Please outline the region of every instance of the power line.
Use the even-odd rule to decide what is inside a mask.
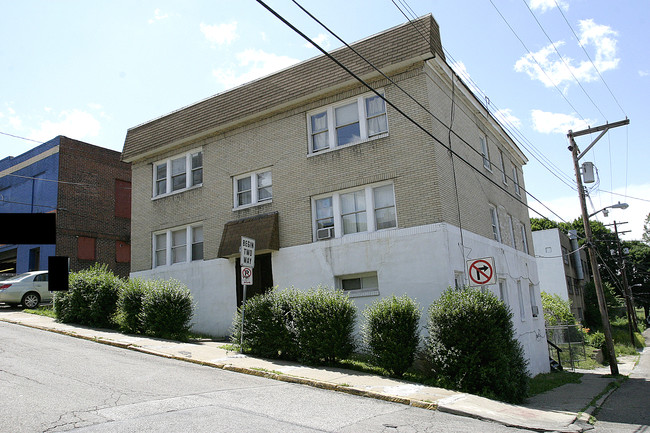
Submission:
[[[479,102],[487,111],[493,113],[493,117],[504,129],[510,133],[512,137],[538,161],[546,170],[575,192],[576,188],[573,184],[573,177],[565,173],[541,152],[534,145],[516,126],[506,118],[499,119],[490,109],[490,104],[499,112],[499,108],[492,103],[487,95],[480,88],[469,75],[459,70],[455,73],[461,76],[471,84],[472,88],[481,94],[488,101],[484,105],[479,99]],[[414,20],[416,20],[415,14],[404,0],[397,0],[409,10],[411,18],[393,1],[393,3],[403,15],[426,41],[426,37],[419,30]],[[446,56],[451,59],[452,63],[458,63],[448,49],[443,47]],[[450,95],[436,82],[427,76],[431,82],[435,84],[441,91],[446,96],[451,99]],[[473,118],[461,107],[458,108],[470,119]]]
[[[36,140],[28,138],[15,135],[0,131],[0,134],[3,135],[11,137],[34,142],[39,144],[43,144],[43,142],[41,141]]]
[[[384,96],[378,92],[371,86],[352,71],[306,35],[273,9],[261,0],[256,1],[273,15],[316,48],[327,57],[343,69],[351,76],[383,100],[405,118],[423,132],[439,144],[466,164],[477,173],[484,177],[487,181],[491,183],[503,192],[508,195],[516,201],[540,215],[543,215],[532,208],[520,198],[508,191],[480,170],[475,167],[467,160],[453,150],[407,114]],[[558,217],[560,216],[554,213]]]
[[[551,44],[560,59],[576,82],[590,101],[605,120],[607,120],[607,118],[593,100],[589,94],[584,88],[573,72],[571,68],[566,62],[563,56],[561,55],[556,46],[534,13],[529,5],[526,0],[522,0],[540,28]]]
[[[578,43],[596,71],[601,80],[605,86],[623,114],[627,117],[627,115],[614,94],[604,79],[602,75],[589,55],[585,48],[582,44],[578,36],[559,6],[556,0],[554,2],[558,10],[564,19],[565,22],[572,32]]]
[[[507,26],[529,54],[534,61],[540,69],[540,70],[563,98],[580,118],[581,118],[586,125],[587,121],[585,119],[580,113],[573,105],[555,83],[548,75],[544,69],[535,57],[504,16],[492,0],[490,2],[499,15],[503,20]]]

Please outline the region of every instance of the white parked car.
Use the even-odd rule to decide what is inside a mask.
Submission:
[[[17,275],[8,279],[0,281],[0,303],[15,305],[21,304],[25,308],[36,308],[41,302],[50,302],[54,296],[48,289],[48,271],[34,271]]]

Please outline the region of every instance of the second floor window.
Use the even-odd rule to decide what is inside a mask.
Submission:
[[[265,170],[235,177],[233,185],[234,187],[234,207],[237,208],[250,206],[266,202],[272,200],[272,174],[270,170]]]
[[[483,162],[483,164],[486,169],[491,170],[491,165],[489,157],[489,153],[487,139],[486,137],[480,137],[481,150]]]
[[[349,144],[353,144],[388,132],[388,127],[385,101],[380,97],[374,94],[367,94],[342,103],[316,110],[308,115],[308,120],[310,143],[310,153],[315,153]]]
[[[202,151],[193,151],[164,160],[154,164],[154,181],[153,196],[156,197],[165,195],[180,191],[201,185],[203,180],[202,173]]]

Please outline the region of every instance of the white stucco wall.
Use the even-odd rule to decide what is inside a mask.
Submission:
[[[336,277],[376,271],[379,284],[379,295],[353,298],[360,314],[366,306],[384,296],[407,294],[419,302],[423,310],[421,325],[425,335],[426,311],[447,287],[454,285],[455,272],[465,272],[465,260],[487,257],[494,257],[497,279],[506,281],[508,302],[513,312],[513,322],[516,334],[529,360],[529,372],[533,375],[549,370],[547,349],[536,265],[533,257],[502,244],[468,232],[464,232],[465,258],[461,252],[460,229],[445,223],[440,223],[412,228],[363,233],[282,249],[272,254],[274,284],[280,288],[291,287],[306,289],[320,285],[336,287]],[[134,277],[151,278],[175,278],[186,284],[192,292],[197,306],[193,330],[220,337],[227,335],[235,312],[236,298],[234,260],[219,259],[171,266],[135,273]],[[539,306],[539,317],[532,317],[529,284],[535,285],[533,304]],[[521,281],[521,295],[524,308],[521,315],[517,281]],[[496,284],[486,288],[499,296],[499,288]]]
[[[540,278],[540,289],[546,293],[559,295],[562,299],[567,300],[569,299],[566,281],[566,277],[562,253],[560,238],[560,234],[558,229],[547,229],[533,232],[534,251],[537,258],[537,265]]]

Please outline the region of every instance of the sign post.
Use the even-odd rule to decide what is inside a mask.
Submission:
[[[484,258],[468,260],[467,263],[470,286],[486,286],[496,283],[496,274],[493,256]]]
[[[240,336],[240,352],[243,352],[244,319],[246,296],[246,290],[248,286],[253,284],[253,270],[255,262],[255,240],[247,237],[242,236],[241,241],[240,252],[241,282],[243,289]]]

